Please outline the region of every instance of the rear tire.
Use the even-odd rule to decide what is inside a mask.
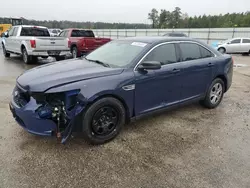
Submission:
[[[106,97],[108,98],[103,98],[97,101],[88,108],[86,112],[82,115],[82,125],[83,135],[85,140],[92,144],[102,144],[110,141],[116,137],[118,135],[122,128],[125,123],[125,117],[126,115],[125,110],[123,105],[120,101],[116,99],[111,97]]]
[[[73,58],[77,58],[78,56],[78,50],[76,46],[75,45],[72,49],[72,56]]]
[[[26,48],[23,48],[22,50],[22,54],[23,60],[25,64],[30,64],[32,61],[32,56],[29,56],[27,52]]]
[[[225,90],[225,84],[223,80],[219,78],[216,78],[211,84],[206,94],[204,101],[202,101],[203,106],[210,109],[216,108],[221,102],[223,98]]]
[[[7,52],[5,47],[4,44],[2,44],[3,52],[5,58],[6,58],[10,57],[10,53]]]

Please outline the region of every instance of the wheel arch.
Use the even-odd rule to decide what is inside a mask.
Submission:
[[[102,94],[104,95],[97,96],[93,98],[92,99],[87,105],[86,109],[88,108],[97,101],[101,99],[110,97],[118,100],[123,106],[125,110],[126,116],[126,123],[130,122],[130,110],[127,104],[123,98],[115,94]]]
[[[219,75],[214,79],[219,78],[224,82],[225,89],[225,93],[227,90],[228,83],[226,82],[228,82],[227,79],[225,75]]]
[[[21,44],[20,51],[21,49],[21,54],[22,52],[22,50],[27,48],[26,47],[24,44]]]
[[[73,48],[76,47],[77,49],[77,44],[76,43],[72,43],[70,47],[70,51],[72,52]]]

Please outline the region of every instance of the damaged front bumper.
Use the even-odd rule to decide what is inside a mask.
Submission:
[[[45,136],[52,136],[56,129],[56,124],[53,120],[40,118],[36,110],[39,107],[34,99],[32,98],[24,107],[20,107],[15,103],[13,99],[11,101],[9,105],[14,118],[18,123],[19,125],[29,132],[36,135]]]
[[[47,100],[45,96],[44,101],[39,98],[39,100],[34,97],[22,88],[21,89],[18,85],[14,90],[12,94],[12,98],[9,106],[14,118],[18,123],[22,127],[30,133],[37,135],[44,136],[55,136],[60,139],[61,139],[61,143],[65,143],[70,136],[76,124],[75,120],[78,115],[83,111],[85,105],[79,100],[78,96],[78,92],[73,91],[65,92],[56,95],[54,99]],[[51,95],[49,94],[41,94],[44,95]],[[72,98],[75,100],[72,103]]]

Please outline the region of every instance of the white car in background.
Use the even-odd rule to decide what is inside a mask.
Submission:
[[[50,36],[54,37],[59,35],[60,34],[62,30],[60,29],[49,29]]]
[[[250,54],[250,38],[234,38],[229,40],[228,40],[218,44],[217,50],[221,52],[221,53],[236,54]]]

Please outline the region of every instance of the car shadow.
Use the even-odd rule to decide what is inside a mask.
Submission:
[[[154,122],[159,122],[163,124],[167,122],[165,121],[170,117],[175,116],[175,117],[182,113],[184,113],[191,110],[194,111],[205,111],[209,110],[202,107],[202,106],[197,103],[193,103],[195,104],[187,105],[177,108],[177,107],[171,110],[167,110],[149,115],[139,119],[133,122],[126,124],[121,132],[122,134],[118,135],[112,142],[116,141],[124,140],[124,137],[126,137],[126,134],[130,134],[134,132],[143,132],[143,129],[148,128],[147,126],[154,126]],[[61,144],[59,140],[54,137],[45,137],[27,134],[29,138],[21,145],[34,145],[32,144],[39,145],[43,145],[43,147],[51,148],[51,149],[55,147],[63,148],[71,151],[71,147],[75,149],[80,147],[81,149],[85,148],[86,149],[98,147],[100,147],[101,146],[92,145],[86,142],[83,138],[83,134],[78,132],[74,132],[65,144]],[[185,117],[185,121],[186,120],[192,123],[199,121],[198,119]],[[110,143],[105,143],[108,144]]]

